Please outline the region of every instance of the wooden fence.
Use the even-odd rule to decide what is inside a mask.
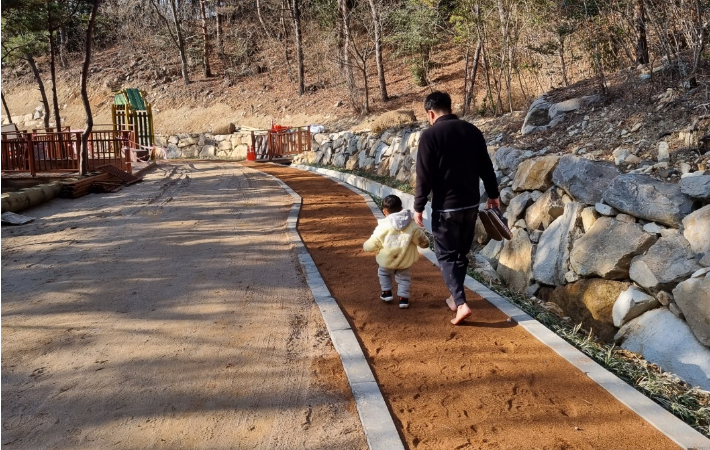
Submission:
[[[18,132],[8,132],[2,133],[1,147],[2,172],[29,172],[33,177],[42,172],[80,172],[80,162],[81,132],[38,132],[34,133]],[[103,130],[93,131],[89,136],[87,165],[89,170],[93,170],[97,167],[105,165],[112,165],[124,170],[130,171],[130,150],[133,140],[132,133],[127,131]]]
[[[114,128],[120,130],[133,131],[136,138],[135,142],[141,146],[150,147],[154,145],[154,133],[151,107],[149,104],[146,110],[135,110],[128,108],[123,108],[112,105],[112,111],[114,124]]]
[[[310,127],[296,127],[277,130],[255,131],[251,132],[252,147],[255,151],[257,160],[272,160],[278,158],[283,158],[311,150],[311,140]]]

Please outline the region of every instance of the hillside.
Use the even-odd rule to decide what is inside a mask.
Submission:
[[[297,96],[295,82],[290,81],[286,67],[276,65],[272,70],[232,80],[216,67],[216,76],[204,79],[194,70],[191,84],[185,86],[172,65],[155,70],[155,61],[146,54],[134,55],[119,47],[97,52],[93,60],[89,82],[90,97],[95,124],[109,124],[113,89],[137,87],[145,91],[154,108],[156,133],[164,135],[222,130],[229,124],[265,128],[272,122],[289,125],[324,124],[329,131],[368,128],[373,119],[384,111],[405,108],[413,110],[418,119],[424,119],[422,100],[430,90],[445,90],[451,93],[456,108],[461,106],[464,64],[457,52],[444,46],[437,51],[436,69],[432,73],[432,86],[416,87],[405,64],[387,54],[387,81],[391,100],[383,104],[377,97],[376,72],[371,74],[372,114],[364,117],[357,116],[347,104],[347,91],[335,68],[323,64],[323,71],[319,72],[315,60],[307,66],[306,80],[317,80],[303,96]],[[563,122],[549,130],[522,136],[520,132],[525,114],[523,110],[496,117],[469,117],[494,144],[536,151],[547,147],[549,151],[592,152],[597,158],[613,160],[614,149],[624,147],[639,159],[631,158],[634,166],[644,161],[656,163],[659,141],[667,142],[670,155],[670,167],[659,166],[655,171],[667,178],[680,176],[680,163],[686,163],[684,171],[705,170],[708,161],[694,150],[696,139],[703,139],[709,128],[707,88],[710,78],[707,66],[692,80],[683,79],[673,70],[658,66],[652,73],[641,68],[623,70],[607,76],[608,95],[605,101],[566,116]],[[3,68],[3,90],[13,117],[32,114],[40,103],[34,80],[28,70]],[[75,55],[67,70],[58,71],[58,92],[64,123],[75,129],[82,129],[85,117],[78,90],[79,56]],[[598,91],[596,79],[586,79],[565,88],[558,88],[547,93],[549,100],[556,101],[593,95]],[[540,93],[531,94],[524,102],[528,106]],[[267,59],[270,55],[264,54],[255,58]]]

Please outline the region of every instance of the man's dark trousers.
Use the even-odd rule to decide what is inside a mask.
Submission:
[[[432,231],[435,247],[435,252],[444,281],[454,299],[457,306],[465,303],[464,282],[469,261],[467,257],[473,243],[475,232],[475,226],[478,210],[478,206],[468,209],[449,212],[432,212]]]

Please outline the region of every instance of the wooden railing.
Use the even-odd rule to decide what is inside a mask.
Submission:
[[[277,130],[255,131],[251,131],[252,144],[258,160],[269,160],[287,157],[307,151],[311,151],[311,140],[310,127],[294,127]]]
[[[33,176],[41,172],[78,172],[80,168],[80,162],[81,132],[46,132],[40,131],[35,133],[15,132],[2,133],[1,147],[3,172],[28,172]],[[130,171],[130,143],[134,140],[130,131],[98,130],[89,134],[87,168],[91,170],[104,165],[112,165],[124,170]]]

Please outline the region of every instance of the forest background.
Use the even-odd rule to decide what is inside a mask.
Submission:
[[[157,110],[156,123],[159,132],[214,131],[230,122],[266,127],[268,120],[354,124],[374,113],[409,107],[421,118],[421,98],[432,89],[448,89],[453,95],[456,112],[466,115],[498,116],[527,107],[539,94],[593,79],[593,90],[609,100],[609,75],[628,68],[652,73],[660,65],[680,82],[694,83],[702,71],[710,18],[709,0],[225,0],[7,0],[2,2],[2,51],[3,111],[8,119],[23,102],[44,107],[44,127],[69,125],[80,128],[91,116],[92,107],[105,122],[114,91],[126,86],[143,88]]]

